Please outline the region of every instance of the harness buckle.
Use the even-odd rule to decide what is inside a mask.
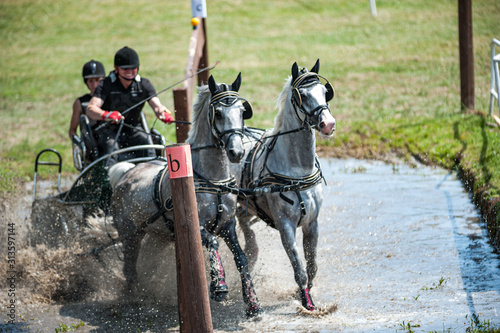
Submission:
[[[298,204],[300,205],[301,213],[303,215],[307,214],[306,213],[305,205],[304,201],[302,201]]]
[[[218,212],[221,213],[223,212],[223,206],[224,205],[220,204],[218,206]]]

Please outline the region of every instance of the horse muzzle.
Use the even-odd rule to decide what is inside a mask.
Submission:
[[[243,156],[245,151],[243,147],[243,144],[242,137],[235,132],[233,132],[228,136],[227,141],[225,145],[226,152],[229,159],[231,163],[239,163],[241,160]]]
[[[336,121],[334,117],[328,112],[329,113],[324,113],[325,115],[326,116],[322,117],[318,125],[319,128],[318,131],[322,139],[328,139],[332,137],[334,132],[336,128]]]

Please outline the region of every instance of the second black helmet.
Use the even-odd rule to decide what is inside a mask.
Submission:
[[[82,75],[85,83],[86,79],[100,77],[104,77],[106,76],[105,71],[105,69],[102,63],[98,61],[92,60],[88,61],[90,62],[85,63],[82,70]]]

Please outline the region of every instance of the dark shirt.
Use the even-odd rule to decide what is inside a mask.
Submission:
[[[84,114],[86,115],[87,108],[92,97],[89,93],[86,94],[78,98],[79,101],[81,105],[82,114]],[[89,123],[91,127],[95,127],[95,126],[97,123],[98,122],[94,120],[89,118]]]
[[[126,90],[113,72],[103,80],[100,81],[94,93],[95,97],[101,98],[104,102],[102,109],[108,111],[116,111],[123,112],[136,104],[156,94],[155,88],[147,78],[141,78],[138,74]],[[145,103],[142,103],[124,114],[125,119],[125,123],[135,126],[140,123],[140,113]]]
[[[87,107],[89,103],[92,96],[88,93],[78,98],[80,102],[82,110],[82,114],[86,114]]]

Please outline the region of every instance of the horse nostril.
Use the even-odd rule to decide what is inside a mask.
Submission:
[[[229,156],[228,156],[231,162],[239,162],[243,156],[243,152],[239,150],[235,149],[230,149],[228,153]]]
[[[326,125],[324,121],[322,121],[319,126],[320,126],[321,129],[325,127]]]

